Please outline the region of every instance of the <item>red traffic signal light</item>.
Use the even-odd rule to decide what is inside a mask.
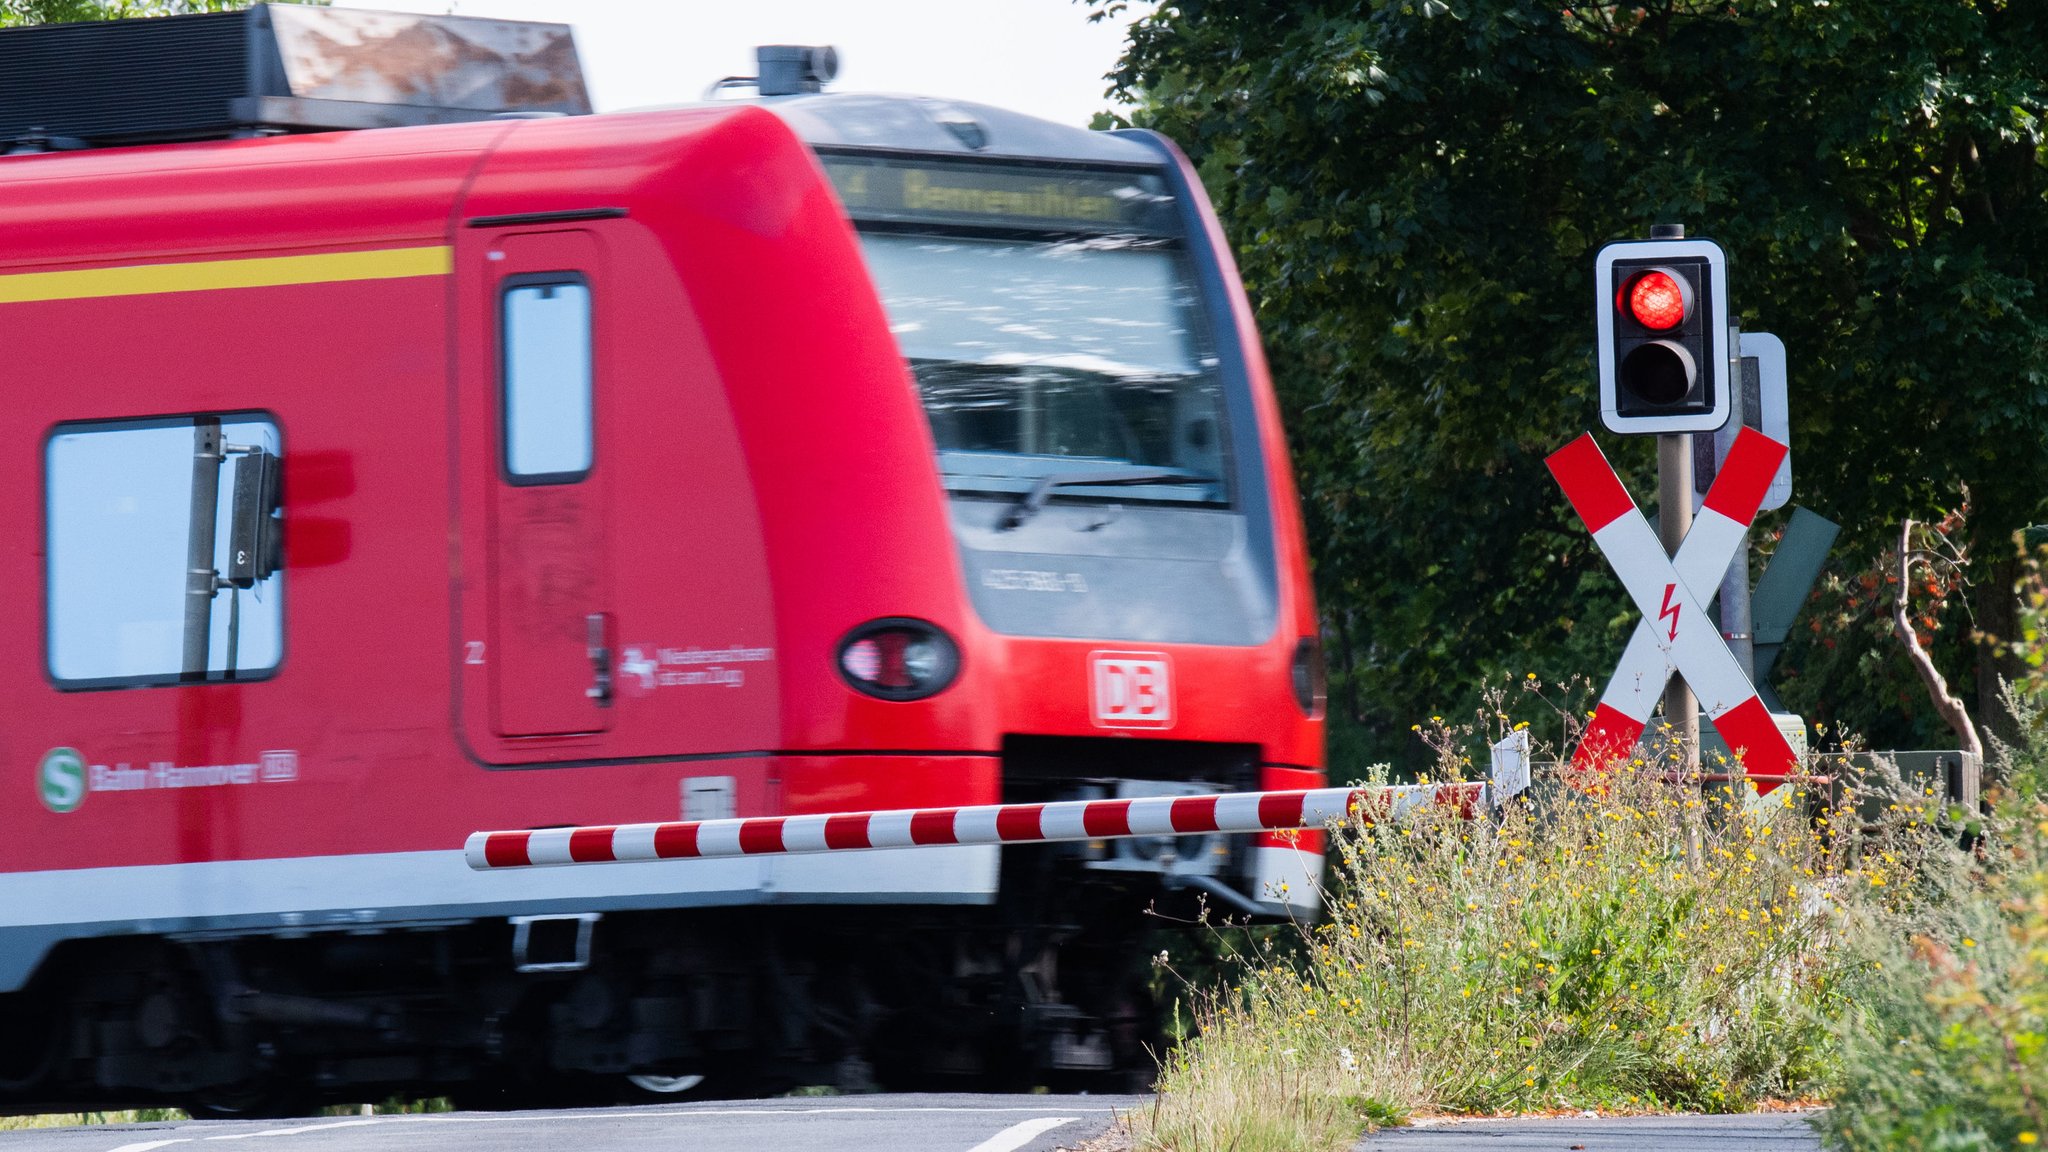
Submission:
[[[1633,319],[1647,328],[1660,331],[1679,328],[1692,310],[1692,299],[1688,281],[1668,269],[1655,268],[1635,276],[1624,290],[1625,300],[1623,306]]]
[[[1726,423],[1731,408],[1729,388],[1725,259],[1719,247],[1707,240],[1658,240],[1609,244],[1596,257],[1598,353],[1602,418],[1607,429],[1624,434],[1711,431]]]

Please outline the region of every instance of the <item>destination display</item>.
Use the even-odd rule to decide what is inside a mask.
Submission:
[[[1161,177],[1153,173],[960,163],[935,163],[882,157],[828,154],[821,157],[832,183],[852,216],[863,221],[973,222],[1097,232],[1128,231],[1163,234],[1177,231],[1172,200]]]

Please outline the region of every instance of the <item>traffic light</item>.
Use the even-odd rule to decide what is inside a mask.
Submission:
[[[1725,425],[1731,413],[1725,254],[1710,240],[1669,239],[1611,243],[1600,250],[1596,260],[1596,305],[1601,416],[1604,426],[1619,435],[1714,431]]]
[[[234,459],[233,500],[230,519],[229,562],[225,582],[239,588],[250,588],[282,567],[281,458],[261,448],[254,448]]]

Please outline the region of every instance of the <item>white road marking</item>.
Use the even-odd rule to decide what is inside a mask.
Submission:
[[[829,1114],[981,1113],[990,1114],[1045,1113],[1054,1109],[1043,1106],[822,1106],[818,1107],[666,1108],[629,1108],[590,1112],[483,1114],[399,1114],[202,1137],[184,1137],[120,1145],[108,1152],[147,1152],[167,1146],[199,1140],[232,1140],[355,1127],[414,1124],[489,1124],[601,1120],[609,1122],[637,1119],[712,1119],[731,1116]],[[1041,1116],[1006,1129],[967,1152],[1012,1152],[1045,1132],[1074,1121],[1076,1117]],[[1082,1104],[1078,1110],[1116,1112],[1116,1104],[1105,1104],[1097,1109]],[[1076,1111],[1075,1102],[1067,1102],[1060,1111]]]
[[[377,1118],[365,1118],[251,1132],[236,1133],[205,1137],[207,1141],[237,1140],[250,1138],[295,1135],[300,1133],[374,1125],[385,1122]]]
[[[973,1148],[968,1152],[1013,1152],[1048,1131],[1074,1121],[1074,1117],[1044,1117],[1038,1119],[1023,1121],[1005,1129]]]
[[[757,1116],[834,1114],[904,1114],[927,1113],[1045,1114],[1051,1111],[1076,1111],[1074,1102],[1067,1102],[1063,1107],[1029,1106],[974,1107],[970,1106],[859,1106],[694,1108],[686,1109],[660,1106],[596,1111],[508,1114],[411,1114],[376,1117],[377,1123],[502,1123],[520,1121],[560,1121],[648,1119],[714,1119],[726,1116]],[[1085,1111],[1115,1111],[1116,1104],[1105,1104],[1098,1108],[1081,1107]]]

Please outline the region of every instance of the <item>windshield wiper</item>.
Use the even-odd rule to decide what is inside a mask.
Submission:
[[[1054,473],[1040,477],[1018,502],[1009,509],[996,525],[998,532],[1017,528],[1041,511],[1056,488],[1072,486],[1115,486],[1148,484],[1173,481],[1213,483],[1215,478],[1185,470],[1163,469],[1124,469],[1115,471]]]

